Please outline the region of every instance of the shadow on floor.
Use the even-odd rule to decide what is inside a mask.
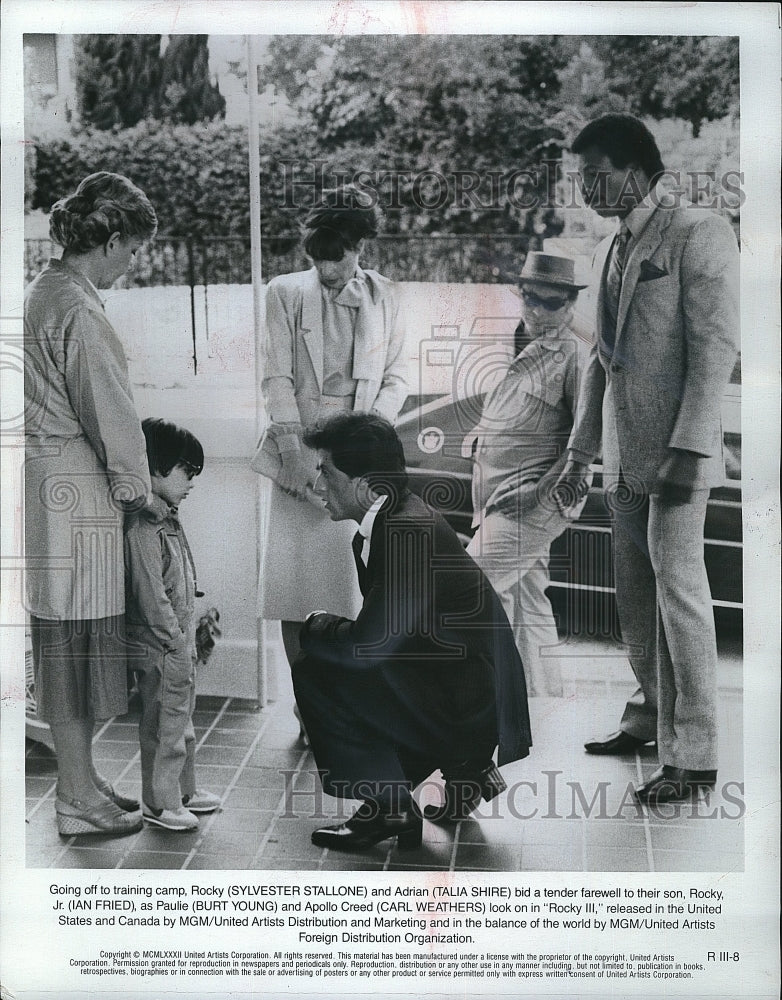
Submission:
[[[466,820],[447,830],[425,822],[423,843],[417,851],[400,853],[392,840],[361,854],[340,854],[310,845],[311,830],[349,814],[353,807],[322,794],[311,754],[299,741],[289,684],[280,682],[277,701],[259,711],[233,698],[199,697],[195,717],[199,785],[221,795],[221,810],[202,819],[193,833],[172,833],[149,827],[127,837],[80,836],[60,838],[53,818],[57,762],[48,747],[28,739],[26,750],[26,864],[33,868],[241,870],[598,871],[742,871],[744,867],[743,811],[742,700],[741,654],[737,644],[723,644],[720,653],[719,695],[721,760],[718,788],[698,801],[649,809],[636,805],[631,790],[657,767],[653,751],[614,758],[591,757],[582,751],[584,738],[615,729],[625,700],[632,690],[627,659],[614,647],[579,640],[570,647],[564,670],[566,698],[530,700],[534,745],[529,759],[502,768],[509,790]],[[123,794],[141,797],[136,710],[105,724],[96,736],[94,755],[98,768]],[[440,778],[436,774],[416,793],[423,803],[440,801]]]

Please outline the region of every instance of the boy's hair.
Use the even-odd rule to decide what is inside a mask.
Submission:
[[[190,431],[159,418],[148,418],[142,421],[142,428],[146,441],[147,458],[150,474],[162,477],[168,476],[172,469],[179,464],[187,467],[199,475],[204,465],[204,457],[202,445]]]
[[[399,494],[407,488],[406,463],[402,444],[392,424],[384,418],[376,414],[367,412],[345,412],[336,414],[306,430],[303,437],[304,442],[308,447],[329,452],[336,468],[351,477],[364,477],[372,487],[381,486]]]
[[[620,113],[608,113],[588,123],[577,136],[571,147],[572,153],[579,154],[594,146],[609,159],[614,167],[622,169],[633,163],[640,167],[653,185],[665,169],[656,141],[652,133],[641,120],[632,115]]]

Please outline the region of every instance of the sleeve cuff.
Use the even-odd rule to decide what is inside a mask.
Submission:
[[[301,445],[299,437],[294,434],[284,434],[275,438],[278,447],[279,453],[288,452],[300,451]]]
[[[591,464],[593,456],[585,452],[573,449],[568,449],[568,460],[586,465]]]
[[[280,453],[298,451],[301,449],[301,437],[302,429],[300,424],[287,422],[273,424],[269,429],[270,435],[274,440]]]

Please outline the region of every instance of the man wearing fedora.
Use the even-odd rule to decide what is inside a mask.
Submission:
[[[475,532],[467,551],[485,572],[501,600],[512,627],[532,695],[562,696],[562,681],[557,649],[559,638],[548,594],[550,546],[579,511],[562,513],[550,492],[566,460],[566,446],[573,425],[579,380],[589,350],[569,327],[579,290],[585,286],[576,283],[572,258],[530,251],[520,276],[526,344],[509,366],[500,384],[487,396],[479,423],[465,441],[465,450],[473,459],[472,494]]]
[[[571,147],[578,156],[581,189],[587,203],[599,216],[619,219],[618,232],[598,246],[593,263],[597,288],[596,337],[586,372],[562,483],[581,496],[589,464],[602,450],[604,483],[613,518],[615,584],[620,625],[639,687],[626,706],[618,732],[584,745],[591,754],[623,754],[656,740],[660,767],[635,793],[640,802],[656,803],[688,798],[717,781],[716,681],[717,651],[711,597],[704,562],[703,530],[710,487],[723,483],[721,400],[736,358],[739,327],[739,272],[736,239],[728,222],[708,210],[683,203],[681,196],[661,184],[664,168],[655,139],[643,123],[628,114],[608,114],[586,125]]]

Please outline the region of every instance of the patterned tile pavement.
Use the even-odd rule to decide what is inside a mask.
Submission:
[[[321,794],[311,753],[300,743],[288,677],[278,677],[276,701],[259,711],[236,699],[199,697],[196,715],[198,784],[221,795],[221,810],[201,818],[198,830],[182,834],[146,827],[137,834],[120,838],[79,836],[60,838],[54,820],[56,758],[47,747],[28,739],[26,747],[26,864],[30,868],[383,871],[743,871],[744,847],[740,784],[743,780],[742,739],[742,659],[738,640],[721,642],[719,675],[721,752],[719,788],[698,801],[651,810],[635,805],[629,790],[657,766],[653,751],[616,758],[591,757],[583,752],[583,739],[615,729],[625,700],[632,689],[629,665],[620,650],[603,643],[575,640],[567,649],[564,699],[531,699],[534,746],[529,759],[502,768],[510,789],[489,805],[483,804],[470,819],[448,829],[425,823],[423,844],[417,851],[400,853],[392,840],[361,854],[341,854],[311,846],[309,833],[318,826],[350,814],[353,806]],[[123,794],[141,796],[136,710],[103,726],[95,737],[95,757],[99,768]],[[419,791],[422,802],[439,801],[439,782],[436,775]]]

